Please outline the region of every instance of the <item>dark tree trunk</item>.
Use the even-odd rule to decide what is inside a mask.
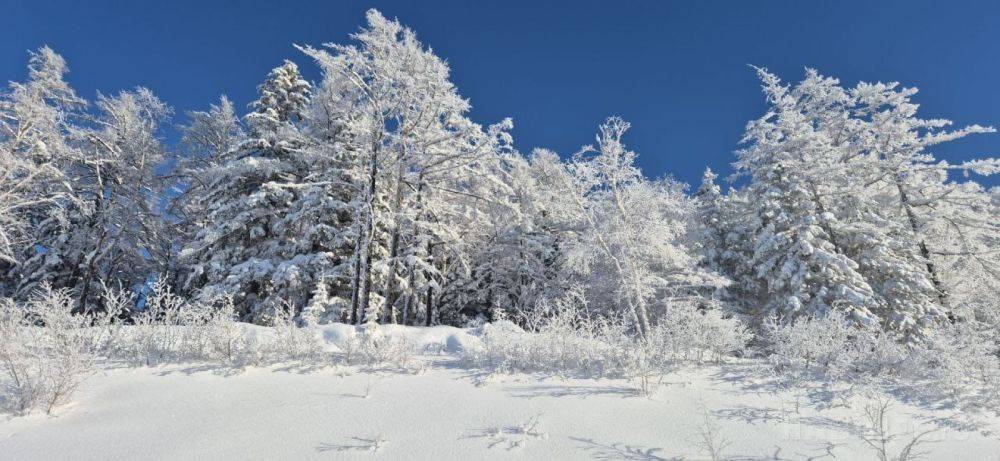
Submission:
[[[918,249],[923,260],[930,279],[938,295],[939,302],[948,310],[948,315],[950,320],[954,320],[951,312],[947,304],[947,294],[941,282],[929,250],[924,239],[920,237],[918,220],[903,186],[901,178],[897,176],[896,181],[897,189],[911,229],[918,242]]]
[[[426,308],[426,326],[431,326],[433,315],[433,286],[428,286],[426,296],[425,306]],[[433,247],[430,241],[427,242],[427,251],[428,259],[432,265],[433,263]],[[428,282],[432,281],[432,276],[431,272],[426,274]]]
[[[396,323],[395,303],[397,298],[395,273],[393,263],[398,255],[398,249],[400,237],[397,224],[392,237],[391,241],[389,258],[390,264],[387,285],[385,293],[386,309],[385,323]]]
[[[368,190],[368,212],[366,216],[366,223],[367,227],[365,236],[366,240],[364,255],[364,262],[362,265],[362,288],[359,306],[361,321],[364,322],[367,311],[369,307],[371,290],[371,275],[372,247],[375,242],[375,208],[376,185],[378,170],[378,154],[380,142],[380,137],[376,136],[373,141]]]
[[[429,286],[427,289],[425,305],[426,305],[426,326],[431,326],[432,322],[433,312],[433,287]]]
[[[358,324],[358,316],[360,293],[360,280],[361,276],[360,259],[358,252],[360,249],[360,243],[355,245],[354,264],[351,299],[351,310],[350,323],[356,325]],[[359,234],[359,242],[362,237]]]

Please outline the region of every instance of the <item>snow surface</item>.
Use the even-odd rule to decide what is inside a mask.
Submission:
[[[438,345],[445,353],[420,355],[416,371],[339,366],[314,368],[286,365],[233,371],[213,365],[186,364],[147,368],[107,368],[87,381],[70,405],[61,408],[52,416],[38,414],[0,419],[0,460],[250,459],[692,459],[708,459],[699,446],[698,428],[706,412],[730,445],[723,449],[726,459],[876,459],[856,434],[863,415],[861,397],[829,399],[822,389],[781,390],[770,386],[767,377],[746,364],[690,366],[666,376],[652,399],[637,396],[630,382],[624,380],[567,378],[533,375],[492,375],[464,368],[451,351],[474,344],[478,340],[466,331],[448,327],[386,327],[391,334],[403,335],[426,350]],[[970,415],[894,402],[889,424],[893,432],[935,429],[926,459],[1000,460],[1000,418],[994,415]],[[351,327],[330,324],[321,330],[333,349]],[[904,437],[889,446],[902,448]]]

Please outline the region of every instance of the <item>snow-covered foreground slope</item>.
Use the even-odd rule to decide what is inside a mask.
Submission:
[[[109,368],[88,380],[71,405],[59,409],[54,416],[4,417],[0,422],[0,460],[38,459],[345,459],[708,459],[701,433],[711,426],[726,459],[877,459],[858,434],[864,425],[865,397],[829,398],[821,390],[779,390],[768,386],[766,376],[748,374],[747,364],[693,367],[667,375],[651,400],[637,395],[631,383],[623,380],[569,379],[526,375],[494,376],[463,368],[452,354],[419,356],[417,371],[336,366],[317,369],[289,365],[233,371],[211,365],[176,365],[148,368]],[[894,402],[888,416],[891,435],[937,430],[926,438],[936,442],[920,446],[927,459],[1000,460],[1000,419],[994,416],[958,414],[948,410],[931,410]],[[397,330],[421,344],[451,344],[450,350],[474,339],[458,329],[440,328]],[[332,349],[344,333],[339,326],[324,330]],[[894,456],[912,436],[902,435],[889,444]]]

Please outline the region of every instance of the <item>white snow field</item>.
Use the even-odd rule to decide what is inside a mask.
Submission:
[[[861,391],[834,393],[822,386],[779,389],[750,362],[685,367],[665,376],[651,398],[639,396],[629,380],[583,379],[521,374],[493,375],[465,367],[455,353],[479,340],[465,331],[449,327],[386,327],[390,333],[405,336],[421,350],[441,350],[417,356],[408,369],[334,365],[316,368],[291,364],[234,370],[213,365],[187,364],[137,368],[106,367],[86,381],[72,402],[49,415],[5,416],[0,421],[0,460],[269,459],[619,459],[646,460],[675,459],[878,459],[879,453],[864,441],[862,433],[875,443],[863,411],[878,399]],[[898,456],[914,435],[929,431],[910,453],[928,459],[1000,460],[1000,417],[892,401],[886,416],[887,457]],[[351,326],[323,326],[328,346],[333,350]]]

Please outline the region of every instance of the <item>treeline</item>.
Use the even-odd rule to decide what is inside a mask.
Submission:
[[[86,101],[66,83],[67,63],[48,47],[31,54],[26,81],[12,84],[0,98],[0,273],[3,296],[23,301],[43,287],[71,292],[77,312],[103,311],[109,290],[133,289],[138,312],[153,282],[201,304],[228,303],[243,320],[266,324],[290,314],[305,324],[324,321],[462,325],[474,320],[496,320],[554,306],[585,315],[627,318],[635,333],[646,334],[675,306],[716,309],[754,324],[836,313],[912,341],[936,326],[972,318],[995,318],[1000,284],[1000,194],[965,177],[1000,173],[1000,162],[993,159],[954,164],[937,160],[930,150],[937,144],[992,129],[976,125],[949,131],[949,121],[918,118],[913,90],[894,84],[860,84],[848,89],[810,69],[800,83],[788,86],[763,69],[758,70],[769,106],[766,115],[749,123],[734,165],[736,182],[724,192],[710,170],[694,192],[674,180],[645,178],[623,140],[630,124],[614,116],[600,126],[594,144],[564,159],[543,149],[524,156],[512,147],[509,119],[485,127],[468,119],[469,104],[450,81],[448,64],[420,43],[412,31],[372,10],[350,44],[298,48],[323,71],[319,82],[307,82],[290,60],[269,73],[247,115],[240,117],[228,98],[182,118],[180,146],[165,146],[160,133],[172,110],[144,87]]]

